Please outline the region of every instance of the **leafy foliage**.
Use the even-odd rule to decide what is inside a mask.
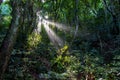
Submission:
[[[23,8],[21,10],[22,14],[21,19],[19,23],[20,26],[19,35],[17,38],[16,45],[14,45],[14,49],[12,52],[10,62],[7,70],[4,76],[4,80],[41,80],[76,80],[74,79],[83,80],[120,80],[120,68],[119,70],[120,64],[120,34],[119,30],[120,26],[119,24],[120,18],[118,9],[119,5],[114,3],[120,2],[116,0],[112,2],[108,0],[104,1],[105,0],[22,0],[22,5],[18,6],[21,8],[25,3],[27,8],[32,10],[28,10]],[[10,26],[12,17],[11,16],[12,9],[9,2],[2,3],[0,6],[0,44],[5,39],[3,39],[6,34],[8,27]],[[55,42],[57,46],[57,37],[55,37],[55,34],[60,35],[58,36],[62,38],[64,45],[57,48],[54,45]],[[66,28],[71,31],[66,31],[58,28],[58,27]],[[39,32],[35,31],[40,27],[41,31]],[[76,30],[76,24],[79,26],[78,30]],[[36,25],[41,21],[41,26]],[[78,5],[76,8],[76,2],[74,1],[78,1]],[[30,11],[34,13],[31,14],[27,13]],[[63,25],[70,25],[70,28]],[[52,36],[53,42],[48,38],[51,38]],[[63,23],[61,27],[59,23]],[[49,28],[45,28],[47,24]],[[48,34],[46,30],[46,29],[48,29]],[[49,18],[44,18],[47,16]],[[74,34],[77,32],[77,35]],[[118,31],[117,29],[118,26]]]

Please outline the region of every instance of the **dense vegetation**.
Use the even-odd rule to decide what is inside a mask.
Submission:
[[[0,58],[0,80],[120,80],[120,0],[0,0]]]

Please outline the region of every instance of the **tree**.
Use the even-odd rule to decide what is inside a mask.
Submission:
[[[10,3],[13,11],[12,12],[12,20],[10,26],[6,35],[4,39],[0,48],[0,80],[2,80],[3,75],[7,67],[11,54],[11,53],[13,49],[17,38],[19,33],[21,32],[19,30],[23,29],[25,26],[25,30],[28,30],[24,32],[26,32],[26,34],[27,34],[31,32],[32,30],[30,26],[32,26],[36,23],[35,18],[34,12],[33,9],[33,5],[35,4],[32,4],[32,0],[31,1],[27,0],[26,1],[16,0],[11,0]],[[30,28],[29,29],[29,30],[26,29]]]
[[[3,75],[7,67],[10,57],[14,44],[16,40],[17,34],[19,33],[17,33],[19,29],[20,25],[19,27],[19,23],[21,14],[20,10],[21,12],[21,9],[19,5],[20,5],[20,1],[19,3],[18,0],[14,0],[16,1],[11,1],[11,5],[13,9],[12,14],[13,17],[12,20],[10,27],[4,39],[0,48],[0,80],[2,80]]]

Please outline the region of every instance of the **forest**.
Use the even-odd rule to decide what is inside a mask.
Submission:
[[[0,0],[0,80],[120,80],[120,0]]]

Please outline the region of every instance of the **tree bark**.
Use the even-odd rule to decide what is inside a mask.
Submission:
[[[20,10],[21,12],[18,1],[16,0],[14,1],[12,1],[12,5],[11,5],[13,9],[12,14],[12,19],[9,30],[8,31],[4,39],[0,48],[0,80],[2,80],[3,76],[4,73],[7,68],[7,67],[10,57],[14,44],[16,41],[17,33],[19,29],[19,25],[20,15]]]

